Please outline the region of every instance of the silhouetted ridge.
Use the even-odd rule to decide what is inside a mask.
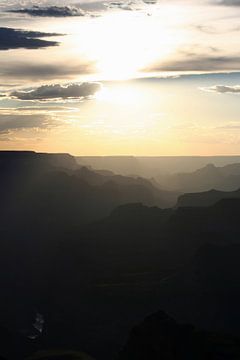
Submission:
[[[151,206],[170,207],[175,205],[177,200],[178,193],[174,192],[164,191],[155,186],[150,180],[145,179],[141,177],[133,177],[127,176],[117,175],[111,172],[96,171],[87,167],[82,167],[73,173],[77,176],[85,181],[89,184],[95,186],[103,186],[104,189],[110,189],[119,193],[119,197],[121,197],[121,203],[128,203],[133,202],[140,201],[146,205]]]
[[[110,214],[113,209],[121,204],[139,201],[150,206],[154,205],[164,207],[174,206],[178,194],[162,191],[153,186],[150,181],[142,178],[126,177],[110,173],[104,174],[96,172],[86,167],[79,167],[73,157],[67,154],[46,154],[31,152],[10,152],[0,152],[0,169],[1,173],[0,186],[0,196],[3,210],[2,217],[8,222],[11,217],[17,223],[26,226],[29,222],[33,228],[37,224],[43,228],[47,226],[54,226],[58,223],[66,227],[84,224],[104,217]]]
[[[134,227],[139,230],[143,228],[146,232],[148,229],[155,228],[160,226],[169,219],[173,212],[173,209],[161,209],[157,207],[147,207],[140,203],[133,204],[128,204],[117,207],[110,215],[109,220],[113,223],[120,225],[124,227]]]
[[[119,174],[126,175],[133,174],[149,178],[153,177],[160,181],[167,177],[166,185],[168,185],[169,176],[178,173],[191,173],[209,164],[213,164],[217,167],[222,167],[228,164],[235,164],[240,162],[240,156],[148,156],[144,157],[135,156],[137,157],[129,156],[78,156],[76,159],[80,165],[93,167],[93,168],[98,170],[103,169],[109,170]]]
[[[0,151],[0,166],[16,163],[19,163],[20,166],[31,166],[35,165],[40,166],[44,164],[45,165],[70,169],[74,169],[78,167],[78,166],[74,157],[68,154],[64,154],[38,153],[31,151]]]
[[[83,166],[92,167],[97,170],[106,169],[122,175],[130,175],[147,177],[151,180],[155,187],[171,191],[176,191],[181,193],[207,191],[211,189],[215,189],[223,191],[232,191],[240,187],[240,156],[226,157],[150,157],[123,157],[76,157],[78,163]]]
[[[206,191],[208,192],[194,193],[190,193],[182,195],[178,198],[177,205],[177,207],[207,207],[215,204],[220,201],[224,199],[240,199],[240,189],[232,192],[226,192],[214,190]]]
[[[238,164],[230,164],[222,167],[218,167],[213,164],[209,164],[204,167],[197,170],[191,173],[179,173],[173,174],[169,176],[162,176],[157,177],[159,184],[164,188],[171,190],[177,190],[181,192],[189,193],[194,192],[203,192],[212,189],[223,191],[232,191],[240,187],[240,163]]]

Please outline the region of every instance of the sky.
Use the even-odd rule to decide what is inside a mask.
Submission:
[[[46,152],[66,152],[76,155],[130,155],[149,156],[172,155],[227,155],[240,154],[240,21],[240,0],[134,0],[130,1],[90,0],[73,1],[67,0],[0,0],[0,149],[31,150]]]

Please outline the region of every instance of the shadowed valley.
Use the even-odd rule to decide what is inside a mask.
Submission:
[[[137,176],[116,175],[108,169],[98,170],[78,165],[75,159],[69,155],[40,154],[31,152],[0,152],[1,183],[0,251],[1,319],[1,338],[0,355],[6,359],[87,359],[83,352],[96,359],[146,359],[150,358],[173,359],[239,359],[240,315],[240,270],[239,266],[240,246],[240,199],[231,192],[218,192],[212,201],[212,192],[194,195],[181,195],[178,200],[179,192],[166,190],[151,180]],[[199,197],[209,197],[204,206]],[[217,358],[219,352],[228,354]],[[54,355],[56,348],[61,352]],[[191,196],[191,201],[183,199]],[[138,324],[136,331],[131,329]],[[226,350],[225,343],[230,344]]]

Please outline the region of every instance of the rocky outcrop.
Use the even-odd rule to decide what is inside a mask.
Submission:
[[[230,336],[218,333],[214,333],[199,331],[190,325],[178,323],[164,312],[160,311],[148,317],[140,324],[133,329],[126,345],[122,351],[119,358],[121,360],[147,360],[151,359],[172,360],[201,360],[240,359],[240,338]]]

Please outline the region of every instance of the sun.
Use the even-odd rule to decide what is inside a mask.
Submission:
[[[135,76],[150,63],[159,57],[163,58],[170,54],[177,45],[179,38],[175,32],[173,35],[173,30],[159,25],[159,20],[151,17],[134,15],[130,14],[116,14],[105,18],[99,35],[102,40],[95,44],[94,53],[95,51],[97,62],[97,68],[103,78],[108,79],[124,80]]]
[[[132,11],[124,11],[107,14],[101,17],[76,23],[71,29],[75,33],[74,40],[75,55],[89,59],[95,64],[96,72],[99,76],[101,80],[125,80],[140,76],[141,71],[157,60],[165,59],[175,51],[184,39],[184,36],[176,25],[181,17],[178,11],[163,5],[160,11],[153,16],[149,16],[140,12]]]
[[[106,86],[102,86],[101,90],[95,94],[95,99],[102,102],[115,104],[116,105],[121,105],[121,104],[129,106],[134,106],[139,103],[140,100],[141,102],[141,96],[142,94],[136,88],[132,87],[129,86],[124,83],[117,86],[111,87]]]

